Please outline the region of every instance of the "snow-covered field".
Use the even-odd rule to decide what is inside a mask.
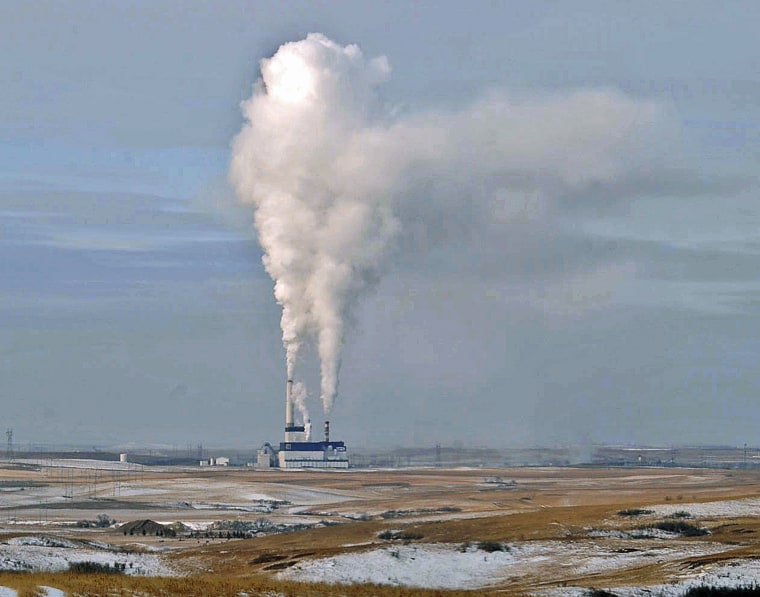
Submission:
[[[279,578],[302,581],[323,582],[340,584],[369,583],[436,588],[475,588],[488,584],[499,576],[499,572],[515,560],[514,554],[504,552],[488,553],[476,550],[458,551],[450,545],[412,545],[387,547],[367,552],[341,555],[329,558],[304,562],[278,574]]]
[[[194,507],[229,505],[237,508],[271,503],[290,504],[302,506],[337,503],[362,497],[362,493],[316,487],[304,487],[295,483],[241,482],[233,482],[211,478],[159,479],[152,479],[147,474],[138,485],[142,488],[164,489],[176,495],[180,495]],[[299,480],[295,476],[294,481]]]
[[[102,470],[115,471],[138,471],[144,468],[142,465],[131,463],[125,463],[117,461],[111,461],[87,459],[33,459],[21,458],[15,460],[14,463],[33,466],[63,469],[69,468],[74,469]]]
[[[724,551],[726,546],[709,543],[682,543],[663,546],[642,546],[640,550],[621,553],[620,546],[613,542],[603,545],[590,541],[567,543],[556,541],[510,543],[509,551],[489,553],[480,549],[444,544],[424,544],[389,546],[372,550],[301,562],[277,575],[281,579],[339,584],[368,583],[446,589],[471,589],[488,586],[511,577],[543,577],[559,568],[582,574],[593,574],[642,566],[654,561],[663,562],[678,560],[686,557],[707,555]]]
[[[150,496],[170,493],[170,489],[165,489],[149,487],[130,486],[129,484],[122,484],[119,488],[119,498],[127,497]]]
[[[756,516],[760,514],[760,498],[749,498],[738,500],[729,500],[699,503],[662,504],[646,507],[653,510],[656,516],[668,516],[680,511],[685,511],[690,513],[694,517],[700,518],[719,517],[741,517]]]
[[[679,579],[667,584],[654,585],[639,587],[617,587],[608,590],[619,597],[680,597],[691,588],[702,586],[723,587],[741,587],[760,584],[760,561],[754,560],[735,560],[724,564],[716,565],[704,570],[688,575],[684,575]],[[536,595],[542,597],[584,597],[588,596],[588,589],[581,587],[563,587],[542,591]]]
[[[185,477],[173,478],[155,467],[129,471],[130,463],[107,462],[83,460],[38,460],[46,465],[42,471],[27,475],[35,481],[25,486],[23,480],[16,486],[0,487],[0,525],[6,528],[36,526],[50,529],[74,525],[77,521],[95,518],[98,513],[96,502],[100,502],[105,513],[122,522],[139,517],[175,521],[180,517],[201,528],[217,520],[247,514],[252,516],[269,515],[277,518],[280,524],[304,523],[298,512],[318,504],[335,504],[356,498],[357,492],[299,486],[297,476],[292,484],[248,481],[231,481],[223,473],[200,478]],[[139,503],[141,512],[138,517],[134,508],[134,503]],[[56,464],[62,464],[61,469],[55,470]],[[71,508],[63,508],[63,504],[71,504]],[[29,463],[38,461],[24,460]]]
[[[277,569],[251,563],[261,549],[256,543],[231,541],[220,550],[218,537],[143,536],[144,550],[116,528],[97,528],[83,524],[103,513],[120,523],[148,519],[166,524],[182,521],[190,530],[214,532],[243,529],[270,535],[311,526],[344,525],[321,534],[316,546],[312,534],[291,534],[280,544],[274,536],[266,540],[266,550],[279,551],[287,568],[277,573],[280,579],[348,584],[369,583],[465,590],[491,586],[548,587],[567,582],[580,584],[621,571],[630,585],[643,578],[670,578],[675,584],[646,588],[665,597],[674,597],[693,583],[760,583],[760,563],[745,561],[681,572],[681,560],[726,552],[737,547],[717,542],[727,538],[750,547],[757,525],[746,524],[735,536],[717,530],[721,523],[705,523],[715,535],[691,539],[648,527],[674,513],[687,510],[698,525],[705,519],[760,515],[760,497],[749,498],[746,482],[731,498],[705,503],[667,503],[649,507],[654,513],[628,520],[616,514],[622,504],[657,504],[666,495],[726,496],[724,472],[699,476],[677,470],[651,471],[617,477],[618,472],[537,470],[474,471],[355,471],[337,477],[312,473],[260,473],[255,471],[174,469],[87,461],[40,461],[41,470],[8,470],[0,487],[0,527],[10,537],[0,544],[0,570],[65,571],[73,561],[125,565],[127,574],[171,575],[170,561],[183,570],[202,562],[204,570],[224,570],[238,548],[254,574],[268,575]],[[418,528],[424,539],[447,536],[451,544],[381,542],[373,529],[392,525],[401,530]],[[510,545],[507,551],[489,552],[463,542],[484,537],[500,537]],[[567,508],[588,504],[610,504],[610,508],[585,511],[569,516]],[[496,489],[482,479],[517,479],[509,491]],[[622,597],[640,597],[649,593],[633,586],[612,591]],[[585,588],[564,588],[548,595],[584,595]],[[288,554],[312,552],[311,560]],[[201,552],[190,551],[186,562],[183,553],[204,544]],[[83,539],[103,539],[113,546]]]
[[[116,563],[125,565],[125,574],[155,576],[168,576],[176,574],[162,560],[158,554],[144,553],[131,553],[114,546],[97,542],[77,541],[40,535],[32,535],[12,538],[0,543],[0,571],[31,571],[56,572],[68,570],[70,563],[83,562],[95,562],[99,564],[112,566]]]
[[[38,587],[38,594],[42,597],[66,597],[65,592],[56,588],[42,585]],[[13,589],[4,586],[0,586],[0,597],[17,597],[18,593]]]
[[[602,538],[634,539],[643,539],[647,538],[656,539],[676,539],[680,537],[679,533],[671,532],[655,528],[641,528],[639,529],[631,529],[630,531],[612,530],[593,530],[587,534],[589,537]]]

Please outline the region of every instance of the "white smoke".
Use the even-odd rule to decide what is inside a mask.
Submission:
[[[357,45],[342,46],[317,33],[282,46],[273,57],[260,61],[261,77],[243,108],[246,123],[234,141],[229,177],[241,201],[254,205],[254,224],[264,253],[263,262],[274,283],[274,294],[282,309],[281,325],[289,379],[293,376],[300,347],[315,338],[321,365],[321,398],[325,412],[330,413],[338,387],[338,377],[347,321],[358,299],[381,275],[393,247],[416,251],[429,249],[431,244],[478,243],[482,229],[526,218],[525,204],[531,203],[530,218],[546,217],[556,203],[590,185],[607,182],[638,167],[637,157],[648,144],[658,114],[655,106],[606,91],[573,92],[562,96],[511,101],[502,94],[492,94],[461,111],[427,113],[390,118],[382,110],[376,90],[391,74],[386,58],[366,59]]]
[[[306,403],[306,401],[308,394],[305,385],[300,381],[294,383],[291,392],[291,399],[295,407],[299,412],[301,416],[301,422],[305,424],[310,420],[309,413]]]

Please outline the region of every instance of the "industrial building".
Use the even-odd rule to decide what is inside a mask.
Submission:
[[[280,443],[277,458],[277,463],[281,469],[310,468],[348,469],[348,454],[344,441],[330,441],[330,425],[328,420],[324,425],[324,441],[311,441],[311,426],[310,421],[305,421],[300,425],[294,424],[294,411],[292,397],[292,389],[293,381],[289,379],[286,386],[286,413],[284,441]]]

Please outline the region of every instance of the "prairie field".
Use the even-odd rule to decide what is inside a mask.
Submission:
[[[21,460],[0,469],[0,586],[19,595],[313,595],[586,595],[599,588],[618,596],[679,595],[698,584],[745,586],[760,580],[760,474],[753,470],[626,467],[423,468],[333,471],[257,471],[239,468],[152,467],[91,460]]]

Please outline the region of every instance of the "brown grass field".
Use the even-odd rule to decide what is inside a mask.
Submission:
[[[136,551],[156,553],[180,576],[138,576],[60,572],[0,572],[0,585],[14,589],[22,596],[39,594],[39,586],[55,587],[71,595],[343,595],[347,596],[506,595],[562,594],[562,587],[607,588],[658,585],[726,563],[760,558],[760,518],[749,509],[689,517],[689,522],[710,531],[702,536],[633,538],[613,535],[665,520],[665,515],[621,516],[618,512],[633,508],[666,507],[698,510],[697,505],[760,499],[760,474],[756,471],[665,468],[568,468],[353,470],[341,472],[255,472],[251,470],[143,468],[117,480],[114,473],[90,469],[63,469],[56,466],[0,469],[4,490],[0,495],[0,542],[29,535],[100,541]],[[523,549],[552,549],[550,556],[508,570],[476,587],[454,590],[368,584],[330,584],[297,582],[298,578],[277,576],[284,570],[298,570],[303,563],[344,554],[360,554],[397,544],[460,546],[490,541]],[[328,522],[332,525],[242,539],[187,537],[125,536],[115,528],[77,528],[66,525],[104,513],[122,522],[145,519],[201,525],[220,520],[251,521],[265,519],[277,524]],[[282,505],[266,514],[245,509],[263,495],[282,500]],[[377,536],[391,528],[413,538],[392,543]],[[609,566],[610,554],[637,555],[637,559]],[[397,518],[388,518],[388,511],[405,511]]]

